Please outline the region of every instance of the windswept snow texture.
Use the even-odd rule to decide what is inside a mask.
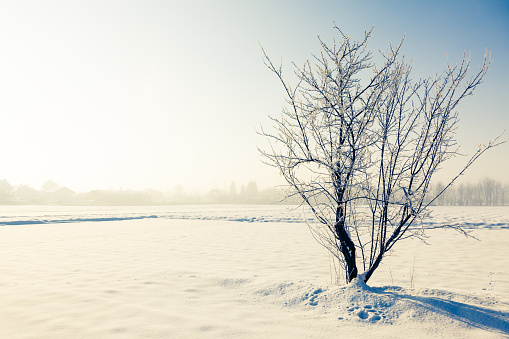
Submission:
[[[173,206],[139,207],[135,206],[123,207],[58,206],[0,206],[0,226],[60,223],[114,221],[155,218],[185,220],[217,220],[239,222],[275,222],[298,223],[313,222],[313,218],[304,216],[302,208],[283,206],[249,206],[196,205],[192,206]]]
[[[316,221],[311,214],[303,209],[295,206],[269,206],[207,205],[196,205],[194,206],[121,207],[47,206],[0,206],[0,226],[11,225],[18,225],[64,223],[85,222],[118,221],[155,218],[185,220],[217,220],[239,222],[274,222],[297,223],[312,223]],[[432,208],[432,218],[425,220],[424,226],[438,226],[443,225],[460,226],[466,229],[509,229],[509,206],[495,207],[459,207],[441,206]]]

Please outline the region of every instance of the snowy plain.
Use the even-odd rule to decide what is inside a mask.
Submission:
[[[305,222],[307,218],[300,209],[283,206],[217,206],[118,207],[0,206],[0,215],[0,338],[362,338],[417,338],[421,337],[470,338],[509,338],[509,207],[435,207],[432,223],[464,224],[478,240],[466,237],[454,231],[432,230],[427,245],[416,239],[400,241],[375,273],[367,286],[359,282],[341,286],[332,284],[329,254],[312,237]]]

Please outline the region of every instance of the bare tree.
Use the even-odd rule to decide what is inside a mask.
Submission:
[[[347,283],[357,277],[362,269],[362,279],[367,282],[387,252],[401,239],[422,236],[425,226],[419,221],[427,215],[427,208],[444,190],[425,200],[432,176],[444,161],[458,153],[453,134],[459,119],[454,110],[460,101],[471,94],[482,81],[491,61],[486,54],[482,65],[473,77],[466,79],[471,60],[466,57],[454,67],[448,65],[443,73],[423,80],[413,81],[410,77],[411,67],[400,54],[403,39],[397,46],[389,45],[387,52],[380,52],[381,63],[377,66],[367,46],[373,30],[365,32],[363,40],[354,41],[335,26],[340,38],[329,45],[319,38],[322,52],[299,68],[294,64],[297,83],[292,87],[283,77],[282,66],[276,67],[263,50],[266,67],[277,75],[285,90],[288,104],[279,118],[271,117],[273,130],[261,129],[259,133],[268,138],[270,147],[261,151],[267,164],[278,168],[288,185],[287,197],[299,196],[316,218],[316,223],[309,225],[314,237],[333,254],[345,272]],[[496,139],[478,150],[467,163],[460,175],[484,152],[497,144]]]

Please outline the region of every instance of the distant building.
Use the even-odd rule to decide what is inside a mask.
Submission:
[[[75,192],[66,187],[56,187],[51,189],[44,192],[44,200],[49,203],[64,204],[70,203],[74,201]]]
[[[14,187],[13,198],[17,203],[24,203],[33,204],[40,203],[41,201],[41,193],[38,191],[27,185],[22,185]]]

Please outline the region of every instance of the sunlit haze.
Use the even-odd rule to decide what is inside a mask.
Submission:
[[[273,60],[282,60],[285,72],[292,74],[292,60],[299,65],[319,50],[318,35],[329,41],[333,35],[333,22],[355,38],[361,37],[364,31],[374,26],[372,50],[385,49],[389,41],[399,42],[406,33],[403,55],[412,60],[414,77],[427,76],[443,70],[447,59],[453,64],[461,61],[464,52],[471,53],[473,70],[478,69],[487,48],[494,61],[484,81],[473,97],[466,98],[458,109],[461,121],[457,134],[462,153],[472,154],[478,146],[509,128],[507,97],[509,90],[509,3],[505,1],[195,1],[56,1],[5,1],[0,1],[0,109],[2,116],[0,179],[6,179],[13,185],[26,184],[38,189],[49,178],[78,192],[94,189],[146,189],[171,190],[180,184],[188,190],[205,192],[213,188],[227,187],[233,180],[239,185],[255,180],[260,188],[276,185],[281,180],[277,170],[262,164],[257,147],[265,145],[265,140],[255,133],[258,126],[271,124],[267,115],[278,115],[284,103],[284,94],[277,79],[263,64],[260,43]],[[487,176],[507,183],[509,163],[509,143],[488,152],[463,179],[473,181]],[[447,164],[439,175],[446,180],[465,162],[465,158]]]

